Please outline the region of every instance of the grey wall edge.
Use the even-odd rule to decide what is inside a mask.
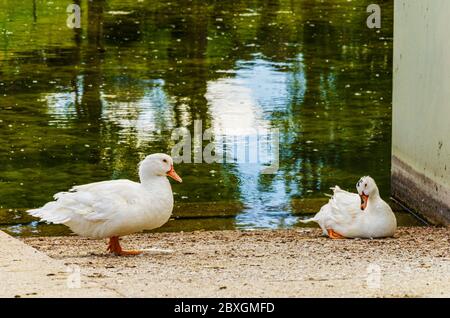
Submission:
[[[392,187],[392,196],[407,207],[420,214],[432,224],[450,226],[450,189],[448,189],[422,174],[416,171],[410,166],[393,155],[392,162],[392,173],[391,177]]]

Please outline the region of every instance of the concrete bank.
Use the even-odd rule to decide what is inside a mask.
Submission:
[[[106,297],[119,296],[120,294],[89,279],[78,280],[78,270],[76,267],[66,266],[63,261],[54,259],[24,243],[0,231],[0,297]]]
[[[71,266],[79,266],[82,280],[93,281],[124,296],[151,297],[303,297],[360,296],[377,297],[450,297],[450,236],[448,228],[423,227],[399,228],[395,238],[379,240],[332,240],[321,237],[318,229],[305,229],[266,231],[233,231],[137,234],[123,238],[122,245],[126,248],[146,248],[154,251],[138,257],[116,257],[105,253],[106,242],[72,237],[25,238],[25,242],[50,256]],[[43,263],[52,261],[45,257]],[[19,288],[16,293],[25,291]]]

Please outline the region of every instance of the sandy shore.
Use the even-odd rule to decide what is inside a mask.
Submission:
[[[415,227],[399,229],[395,238],[379,240],[333,240],[321,237],[318,229],[307,229],[264,231],[232,231],[136,234],[122,239],[123,248],[143,248],[152,250],[138,257],[117,257],[106,253],[106,241],[98,241],[73,237],[51,237],[22,239],[28,244],[69,266],[80,266],[82,276],[126,297],[290,297],[318,296],[423,297],[431,296],[450,297],[450,233],[448,228]]]

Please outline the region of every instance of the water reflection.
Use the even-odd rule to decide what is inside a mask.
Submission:
[[[257,55],[250,61],[238,61],[234,69],[236,70],[231,78],[222,78],[209,83],[206,97],[209,103],[213,120],[212,124],[217,135],[229,134],[224,137],[249,136],[253,141],[258,137],[254,134],[261,134],[271,127],[270,113],[279,109],[285,109],[289,101],[286,97],[288,93],[287,79],[289,74],[286,70],[288,63],[270,63]],[[246,203],[246,207],[236,218],[236,226],[244,228],[249,227],[253,228],[286,227],[295,224],[296,220],[286,203],[290,201],[290,194],[281,180],[275,178],[270,185],[262,186],[259,177],[266,162],[271,163],[273,158],[259,158],[259,162],[250,158],[246,161],[242,160],[235,166],[239,180],[239,191],[241,195],[241,200]],[[256,142],[249,142],[250,149],[256,149]],[[265,155],[266,151],[262,150],[255,155]],[[241,154],[241,159],[246,154]]]
[[[37,207],[50,199],[52,194],[77,184],[113,178],[136,178],[136,165],[146,153],[169,152],[174,143],[170,136],[175,127],[185,127],[194,134],[194,120],[201,120],[204,128],[212,128],[218,138],[226,132],[230,135],[260,129],[276,128],[280,130],[280,170],[274,175],[261,174],[262,164],[182,164],[177,169],[185,182],[174,186],[176,203],[182,204],[174,212],[189,219],[188,204],[200,203],[205,214],[214,215],[218,205],[240,206],[234,213],[234,226],[245,228],[264,227],[284,227],[296,224],[296,215],[306,208],[298,208],[297,201],[313,202],[336,183],[350,189],[361,175],[370,174],[376,178],[385,197],[389,194],[392,42],[392,1],[381,1],[383,12],[383,29],[376,31],[365,28],[367,1],[340,0],[321,2],[311,0],[225,1],[74,1],[82,7],[82,29],[66,28],[66,2],[57,0],[51,2],[35,0],[31,3],[8,1],[0,2],[0,205],[0,209]],[[13,218],[6,213],[1,223],[11,223]],[[176,220],[167,227],[176,229]],[[195,228],[203,224],[197,220]]]

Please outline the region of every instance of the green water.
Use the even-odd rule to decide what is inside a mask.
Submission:
[[[324,201],[324,194],[335,184],[352,191],[360,176],[369,174],[376,179],[383,197],[388,198],[390,191],[390,163],[392,60],[392,1],[378,1],[382,9],[382,28],[378,30],[366,27],[366,6],[374,1],[327,0],[205,1],[75,1],[82,9],[82,29],[71,29],[66,26],[68,1],[0,1],[0,228],[18,235],[56,235],[69,233],[65,227],[39,223],[23,214],[24,209],[39,206],[52,199],[54,193],[65,190],[76,184],[119,178],[137,179],[136,165],[147,153],[170,152],[175,142],[170,137],[175,127],[186,127],[193,133],[193,120],[202,120],[203,128],[238,127],[245,129],[276,128],[280,131],[280,169],[273,175],[262,174],[260,165],[235,163],[217,164],[180,163],[175,168],[183,178],[183,184],[173,184],[176,205],[174,217],[161,231],[246,228],[279,228],[299,226],[298,215],[315,212]],[[400,224],[419,224],[410,214],[398,212]]]

